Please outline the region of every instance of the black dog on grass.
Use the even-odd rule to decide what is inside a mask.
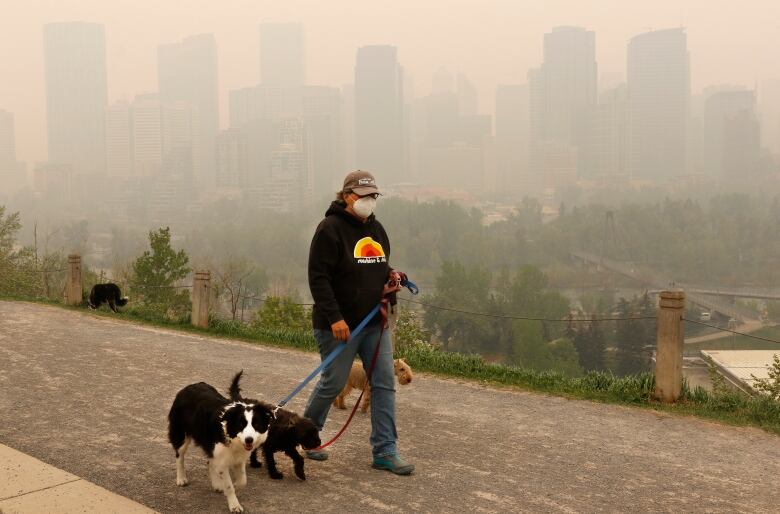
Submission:
[[[103,303],[107,303],[113,312],[118,312],[116,306],[125,306],[130,298],[126,297],[123,297],[119,287],[113,283],[107,283],[105,284],[97,284],[92,287],[88,300],[88,304],[91,309],[98,309]]]
[[[310,419],[281,408],[276,410],[268,431],[268,436],[261,447],[269,476],[273,479],[283,479],[283,474],[277,469],[274,454],[282,451],[293,460],[295,474],[301,480],[306,480],[303,457],[298,452],[297,447],[301,446],[304,450],[314,449],[321,445],[318,429]],[[256,402],[256,400],[243,400],[238,384],[240,376],[240,372],[230,387],[230,396],[232,401],[249,401]],[[250,465],[256,468],[263,467],[257,456],[258,448],[251,452]],[[274,410],[273,405],[265,404],[269,409]]]

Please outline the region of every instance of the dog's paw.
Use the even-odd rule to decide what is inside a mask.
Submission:
[[[250,467],[254,468],[258,468],[258,469],[262,467],[262,462],[258,461],[250,461]]]
[[[176,485],[180,487],[183,487],[188,485],[189,483],[187,478],[185,477],[181,478],[177,478],[176,481]]]
[[[283,479],[284,476],[283,473],[282,473],[278,471],[274,471],[269,473],[270,478],[277,480]]]
[[[307,480],[306,479],[305,473],[303,469],[297,469],[296,467],[295,472],[297,478],[303,481]]]
[[[235,504],[229,503],[229,508],[231,513],[243,513],[244,511],[243,507],[236,500]]]

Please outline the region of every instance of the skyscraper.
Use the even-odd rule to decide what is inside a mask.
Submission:
[[[628,96],[625,84],[603,92],[600,96],[600,100],[593,117],[590,133],[590,142],[589,149],[592,167],[591,177],[606,179],[613,181],[618,178],[625,179],[629,178],[628,145],[629,130],[628,119]]]
[[[579,27],[556,27],[544,36],[543,63],[528,76],[531,89],[532,142],[531,147],[533,171],[541,181],[553,186],[560,185],[561,180],[571,180],[568,171],[550,183],[552,170],[544,167],[543,162],[554,163],[555,170],[568,169],[571,163],[580,175],[584,175],[589,167],[589,157],[587,152],[588,133],[597,100],[597,65],[595,59],[595,33]],[[566,166],[562,167],[559,163],[566,161]],[[557,156],[550,156],[551,150]]]
[[[704,170],[706,174],[721,179],[744,179],[758,172],[760,156],[760,133],[758,116],[756,112],[756,92],[745,89],[729,88],[725,90],[715,92],[706,98],[704,107],[703,146]]]
[[[403,181],[406,175],[403,130],[403,89],[402,70],[397,60],[397,51],[394,46],[384,45],[360,47],[357,52],[355,71],[355,130],[356,166],[361,169],[372,171],[382,183],[387,184]]]
[[[686,34],[683,28],[647,32],[636,36],[629,41],[627,57],[627,73],[629,101],[630,137],[630,170],[633,178],[657,181],[667,180],[684,175],[686,168],[686,145],[690,95],[690,68]]]
[[[216,42],[213,34],[202,34],[185,38],[179,43],[168,44],[158,47],[158,78],[160,102],[165,105],[175,105],[182,102],[189,104],[197,117],[197,132],[194,143],[194,154],[198,156],[197,162],[193,163],[195,183],[200,187],[208,189],[216,185],[216,139],[219,123],[218,100],[218,79]]]
[[[529,118],[529,89],[527,85],[502,85],[497,88],[496,93],[495,124],[496,148],[497,186],[505,192],[518,192],[519,187],[527,180],[530,119]]]
[[[7,111],[0,109],[0,173],[6,173],[15,172],[17,167],[16,157],[15,140],[14,119],[13,114]]]
[[[304,35],[302,24],[297,23],[262,23],[260,27],[260,75],[262,84],[276,86],[293,87],[305,85],[305,58]]]
[[[162,167],[162,111],[158,95],[154,94],[144,94],[136,97],[131,107],[131,114],[133,161],[134,175],[150,177],[159,175]]]
[[[48,161],[71,165],[75,175],[102,174],[105,169],[105,150],[104,117],[107,104],[106,57],[104,27],[98,24],[75,22],[47,24],[44,28],[44,50],[47,111]]]
[[[106,112],[106,156],[107,174],[111,176],[128,177],[133,174],[132,127],[129,104],[125,101],[120,101],[109,106]]]

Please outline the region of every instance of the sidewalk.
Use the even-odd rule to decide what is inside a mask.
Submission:
[[[0,445],[0,514],[31,513],[39,514],[52,513],[112,513],[147,514],[156,512],[127,498],[120,496],[70,473],[66,472],[4,445]]]

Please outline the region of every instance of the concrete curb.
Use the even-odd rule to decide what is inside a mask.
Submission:
[[[156,512],[129,499],[109,491],[68,472],[59,469],[11,448],[0,444],[0,510],[0,514],[55,513],[115,513],[148,514]]]

